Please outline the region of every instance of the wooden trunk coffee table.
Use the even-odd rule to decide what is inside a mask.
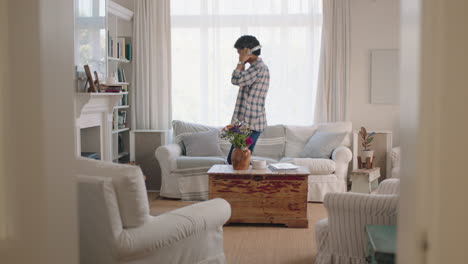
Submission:
[[[307,183],[309,172],[306,168],[301,167],[297,170],[273,172],[269,169],[255,170],[251,169],[247,170],[233,170],[232,165],[215,165],[208,170],[209,180],[209,199],[222,198],[226,200],[230,203],[232,210],[231,217],[229,222],[234,223],[261,223],[284,224],[290,227],[308,228],[307,209],[307,199],[308,185]]]

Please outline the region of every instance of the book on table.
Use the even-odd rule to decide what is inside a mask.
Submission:
[[[269,167],[272,171],[278,171],[291,170],[295,170],[299,168],[299,166],[289,163],[273,163],[275,164],[270,164]]]

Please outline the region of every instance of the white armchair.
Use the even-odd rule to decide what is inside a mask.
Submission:
[[[79,215],[80,239],[80,255],[81,263],[91,264],[96,263],[104,264],[125,263],[139,264],[152,263],[226,263],[223,245],[223,226],[229,218],[231,211],[230,206],[224,199],[215,199],[181,208],[155,217],[149,214],[149,206],[143,176],[139,167],[91,160],[81,159],[79,163],[79,170],[82,175],[78,175]]]
[[[395,225],[397,220],[398,210],[399,188],[399,179],[388,179],[381,182],[376,194],[344,193],[329,193],[325,195],[324,205],[328,212],[328,219],[323,219],[317,222],[315,226],[316,232],[316,239],[318,252],[315,264],[365,264],[367,240],[365,226],[371,224]]]
[[[400,178],[400,173],[401,155],[401,148],[399,147],[395,147],[391,149],[390,156],[392,169],[391,174],[391,178]]]

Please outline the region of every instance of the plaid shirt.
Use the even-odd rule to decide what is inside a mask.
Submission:
[[[266,126],[265,100],[269,87],[270,76],[268,67],[263,62],[261,58],[258,58],[248,69],[243,71],[235,70],[233,71],[231,80],[232,84],[239,86],[239,91],[232,119],[232,122],[238,120],[248,124],[251,129],[257,131],[262,132]]]

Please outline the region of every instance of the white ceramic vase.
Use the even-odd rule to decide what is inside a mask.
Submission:
[[[369,157],[371,162],[372,162],[374,154],[374,150],[362,150],[361,153],[361,158],[363,163],[365,163],[368,157]]]

